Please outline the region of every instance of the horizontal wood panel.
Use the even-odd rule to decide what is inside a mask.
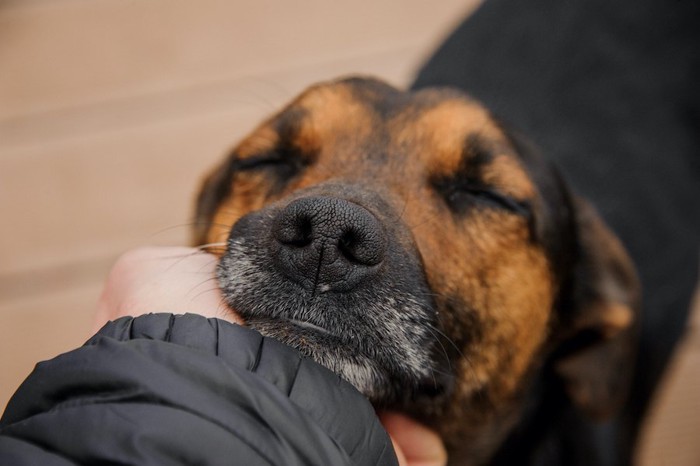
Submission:
[[[399,86],[405,86],[416,65],[416,49],[408,46],[389,51],[360,56],[346,57],[310,66],[295,68],[248,77],[200,83],[199,85],[172,90],[166,89],[149,94],[80,106],[61,108],[35,115],[16,116],[10,120],[0,121],[0,158],[15,155],[14,149],[41,145],[47,158],[51,156],[49,144],[65,139],[79,139],[101,133],[129,128],[142,128],[165,121],[189,119],[199,115],[229,114],[243,112],[249,118],[248,127],[253,125],[312,83],[351,74],[367,74],[377,76]]]
[[[38,3],[36,7],[0,9],[0,61],[3,71],[0,76],[0,120],[57,108],[100,102],[184,87],[202,82],[256,75],[270,71],[310,65],[344,56],[354,56],[411,45],[425,51],[477,2],[471,1],[445,0],[437,3],[420,0],[378,2],[367,0],[340,3],[315,0],[284,2],[265,0],[242,2],[215,0],[192,2],[157,0],[138,2],[128,0],[88,1]]]

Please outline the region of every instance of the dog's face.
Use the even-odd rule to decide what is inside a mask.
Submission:
[[[580,355],[616,340],[632,320],[634,278],[622,250],[592,212],[570,196],[553,169],[521,146],[478,103],[453,90],[429,90],[407,94],[375,80],[355,78],[313,86],[245,139],[206,181],[198,202],[197,243],[222,244],[218,278],[227,303],[252,327],[292,346],[344,377],[379,406],[405,410],[441,429],[450,448],[468,442],[471,456],[486,458],[512,425],[530,382],[551,354],[561,354],[557,366],[574,399],[592,411],[595,394],[588,377],[579,378]],[[575,343],[582,332],[589,336],[583,345]]]

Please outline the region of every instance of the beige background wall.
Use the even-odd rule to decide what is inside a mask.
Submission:
[[[88,337],[90,319],[105,274],[116,257],[128,248],[149,244],[187,244],[192,200],[200,177],[242,135],[264,117],[309,84],[349,73],[366,73],[380,76],[397,85],[405,85],[425,56],[480,0],[362,0],[350,2],[313,1],[229,0],[0,0],[0,287],[0,410],[36,362],[77,346]]]

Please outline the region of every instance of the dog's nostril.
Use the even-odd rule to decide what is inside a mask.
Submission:
[[[384,251],[383,245],[377,244],[381,242],[370,233],[359,231],[354,228],[349,228],[346,232],[342,234],[338,242],[338,248],[345,258],[354,263],[370,266],[375,265],[382,261]]]
[[[357,241],[357,237],[354,231],[349,230],[340,237],[338,244],[338,248],[345,257],[351,261],[356,262],[362,262],[356,258]]]
[[[304,247],[310,245],[313,241],[313,222],[311,217],[307,215],[295,215],[283,217],[282,221],[277,224],[274,230],[276,239],[281,243],[288,246],[299,247]]]
[[[305,246],[309,244],[313,241],[313,225],[311,217],[303,217],[299,222],[297,228],[298,236],[294,244],[298,246]]]

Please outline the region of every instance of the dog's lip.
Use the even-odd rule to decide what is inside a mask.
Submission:
[[[328,330],[324,328],[309,322],[296,319],[289,318],[285,320],[289,321],[288,322],[300,327],[318,332],[322,334],[332,336],[333,334]]]

